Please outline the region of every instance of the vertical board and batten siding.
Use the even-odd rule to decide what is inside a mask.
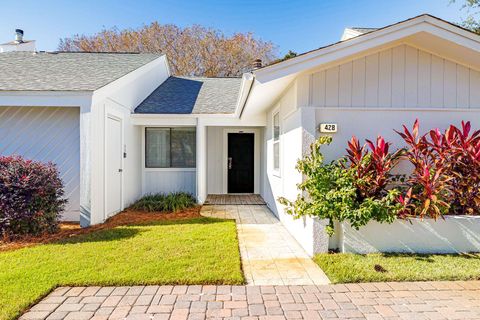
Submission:
[[[223,156],[224,152],[223,147],[224,147],[223,143],[223,127],[208,127],[207,130],[207,194],[220,194],[224,193],[223,178]]]
[[[64,184],[65,196],[68,200],[62,219],[69,221],[79,221],[80,197],[80,151],[79,108],[69,107],[0,107],[0,155],[20,155],[26,158],[46,162],[50,161],[56,164],[59,170],[61,178]]]
[[[310,104],[314,107],[339,107],[418,108],[472,109],[480,107],[480,72],[457,63],[407,45],[402,45],[361,57],[315,73],[311,75],[311,83]]]
[[[196,194],[196,169],[150,169],[146,168],[144,172],[145,181],[144,186],[144,194],[167,193],[181,191],[190,193],[194,195]]]

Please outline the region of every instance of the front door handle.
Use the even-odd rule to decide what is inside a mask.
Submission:
[[[119,173],[123,172],[123,169],[118,169],[118,172],[121,172]]]
[[[232,169],[232,157],[228,157],[228,168],[229,170]]]

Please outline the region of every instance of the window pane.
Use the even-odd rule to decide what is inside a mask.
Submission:
[[[274,115],[273,120],[273,135],[274,141],[278,141],[279,140],[280,132],[279,115],[278,113]]]
[[[179,168],[191,168],[196,166],[195,160],[196,158],[196,128],[172,128],[171,133],[171,166]]]
[[[279,161],[280,161],[279,156],[279,142],[273,144],[273,154],[274,170],[279,170],[280,166]]]
[[[170,128],[146,128],[146,167],[157,168],[170,167]]]

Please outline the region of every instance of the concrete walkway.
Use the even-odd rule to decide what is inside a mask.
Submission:
[[[265,205],[204,205],[201,211],[202,216],[226,219],[235,219],[237,224],[238,236],[244,274],[249,285],[313,285],[328,284],[329,280],[325,274],[311,259],[303,249]]]
[[[19,319],[24,320],[56,320],[60,319],[73,320],[93,319],[98,320],[116,319],[139,320],[184,320],[225,319],[237,320],[331,319],[480,319],[480,280],[469,282],[428,282],[349,284],[345,285],[303,286],[141,286],[129,287],[62,287],[57,289]]]

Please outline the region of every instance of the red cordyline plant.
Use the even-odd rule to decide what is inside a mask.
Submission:
[[[446,213],[455,214],[478,214],[480,206],[480,157],[480,131],[476,131],[470,134],[471,126],[469,122],[462,122],[462,128],[460,129],[452,125],[443,133],[438,129],[431,130],[423,136],[419,136],[419,122],[417,118],[411,131],[403,125],[403,132],[397,132],[404,140],[408,146],[404,156],[414,166],[414,170],[407,183],[409,188],[405,196],[398,198],[404,208],[399,212],[401,216],[428,216],[437,218]]]
[[[360,145],[359,140],[353,135],[351,139],[348,143],[347,156],[350,168],[354,170],[356,186],[361,200],[362,199],[381,196],[387,185],[393,181],[394,177],[391,173],[391,171],[399,161],[400,151],[393,153],[389,152],[390,143],[386,142],[383,137],[378,136],[375,143],[367,139],[365,145]]]
[[[449,168],[452,178],[450,184],[453,192],[452,203],[452,214],[480,214],[480,130],[476,130],[470,134],[471,130],[471,126],[470,122],[462,122],[462,129],[452,126],[448,130],[452,131],[452,139],[451,148],[445,152],[450,155],[450,164]]]

